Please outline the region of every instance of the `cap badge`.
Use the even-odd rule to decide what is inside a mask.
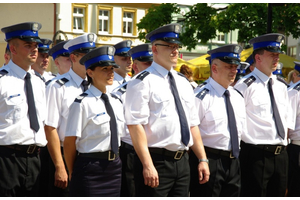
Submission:
[[[93,34],[89,34],[88,37],[88,41],[89,43],[93,43],[94,39],[94,35]]]
[[[238,53],[240,49],[239,45],[238,47],[237,45],[234,49],[234,53]]]

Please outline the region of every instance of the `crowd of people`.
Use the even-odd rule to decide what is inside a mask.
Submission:
[[[208,51],[211,75],[204,83],[197,85],[192,78],[192,71],[185,65],[181,67],[180,72],[174,71],[181,46],[180,37],[181,25],[176,23],[166,25],[158,28],[146,35],[146,39],[151,42],[132,47],[132,40],[125,40],[114,45],[96,46],[97,35],[93,33],[85,33],[75,38],[53,45],[50,39],[39,37],[38,32],[42,27],[39,22],[26,22],[2,28],[7,44],[5,55],[5,63],[0,70],[0,170],[0,196],[25,197],[29,196],[42,197],[79,197],[83,196],[124,197],[226,197],[233,196],[237,197],[300,196],[300,122],[299,113],[300,83],[298,79],[294,79],[288,84],[275,73],[279,63],[280,45],[285,36],[277,33],[264,34],[248,41],[254,48],[253,54],[244,62],[240,61],[241,45],[231,44]],[[55,75],[46,71],[51,57],[59,72]],[[299,75],[300,63],[295,62],[295,78]]]

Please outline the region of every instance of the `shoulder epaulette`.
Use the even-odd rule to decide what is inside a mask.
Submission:
[[[283,83],[288,87],[288,85],[284,79],[282,77],[278,76],[277,75],[277,80]]]
[[[204,82],[200,84],[196,87],[201,88],[207,84],[207,82]]]
[[[116,95],[112,93],[111,92],[111,97],[112,97],[119,100],[121,103],[122,104],[123,104],[122,100]]]
[[[62,86],[69,81],[67,78],[64,78],[56,80],[56,84],[57,83],[61,86]]]
[[[235,88],[234,89],[244,98],[242,93],[238,90]]]
[[[51,81],[52,80],[48,80],[45,84],[47,86]]]
[[[176,72],[179,73],[177,74],[183,77],[189,82],[189,81],[185,75],[180,72]]]
[[[150,74],[150,72],[146,71],[144,71],[140,73],[136,78],[137,79],[143,80],[146,76]]]
[[[74,102],[81,103],[84,98],[88,95],[87,93],[83,93],[77,97],[74,101]]]
[[[124,94],[126,92],[127,84],[125,84],[117,90],[119,91],[117,92],[121,92],[119,93]]]
[[[4,69],[3,68],[0,72],[0,78],[4,76],[8,73],[8,71]]]
[[[199,92],[199,93],[195,96],[201,100],[203,100],[206,95],[207,93],[208,95],[209,90],[206,88],[205,88]]]
[[[293,89],[298,90],[296,91],[300,91],[300,84],[299,82],[296,86],[295,85]]]
[[[245,84],[249,87],[256,79],[254,76],[251,76],[245,80],[244,81]]]

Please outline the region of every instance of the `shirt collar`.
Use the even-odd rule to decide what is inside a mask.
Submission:
[[[166,78],[168,75],[168,73],[169,71],[155,62],[153,60],[152,65],[152,66],[162,77]],[[172,73],[172,68],[171,71]]]
[[[27,73],[25,70],[18,66],[11,60],[7,65],[8,65],[7,67],[11,69],[19,78],[24,79]],[[30,66],[30,69],[27,71],[30,72],[31,68]]]
[[[82,83],[83,79],[75,73],[72,69],[72,67],[69,71],[69,73],[71,77],[74,81],[76,83],[77,87],[80,87],[81,83]]]
[[[122,82],[124,78],[118,74],[119,73],[114,72],[114,79],[119,82],[120,80]]]
[[[255,68],[254,67],[253,73],[265,84],[263,85],[267,85],[270,77],[271,78],[272,78],[274,81],[275,77],[272,73],[272,75],[273,76],[269,77],[260,71],[259,69]]]
[[[222,96],[224,93],[226,89],[218,83],[212,78],[211,78],[209,82],[214,90],[215,90],[218,96],[218,97],[222,97]]]
[[[88,90],[90,91],[92,95],[93,95],[98,99],[100,99],[102,94],[102,92],[93,85],[91,84]]]

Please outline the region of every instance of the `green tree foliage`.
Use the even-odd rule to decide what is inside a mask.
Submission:
[[[146,34],[159,27],[168,24],[172,23],[172,14],[179,14],[181,9],[177,7],[177,4],[173,3],[163,3],[157,6],[153,5],[149,8],[148,12],[141,20],[137,25],[139,32],[138,38],[143,41],[145,41],[145,38]]]
[[[216,38],[216,31],[226,33],[238,29],[238,42],[241,43],[247,44],[250,39],[263,34],[267,34],[268,12],[268,3],[234,3],[230,4],[224,9],[216,9],[211,7],[206,3],[197,3],[190,7],[190,11],[184,15],[185,19],[183,23],[183,32],[180,36],[182,43],[190,50],[200,43],[205,44],[211,39]],[[294,38],[300,38],[300,3],[279,3],[281,4],[272,3],[272,32],[276,32],[288,35],[293,35]],[[146,34],[155,29],[161,26],[172,22],[172,14],[179,14],[179,8],[175,6],[178,5],[166,3],[150,8],[148,14],[137,25],[140,31],[139,35],[139,39],[144,39]]]

